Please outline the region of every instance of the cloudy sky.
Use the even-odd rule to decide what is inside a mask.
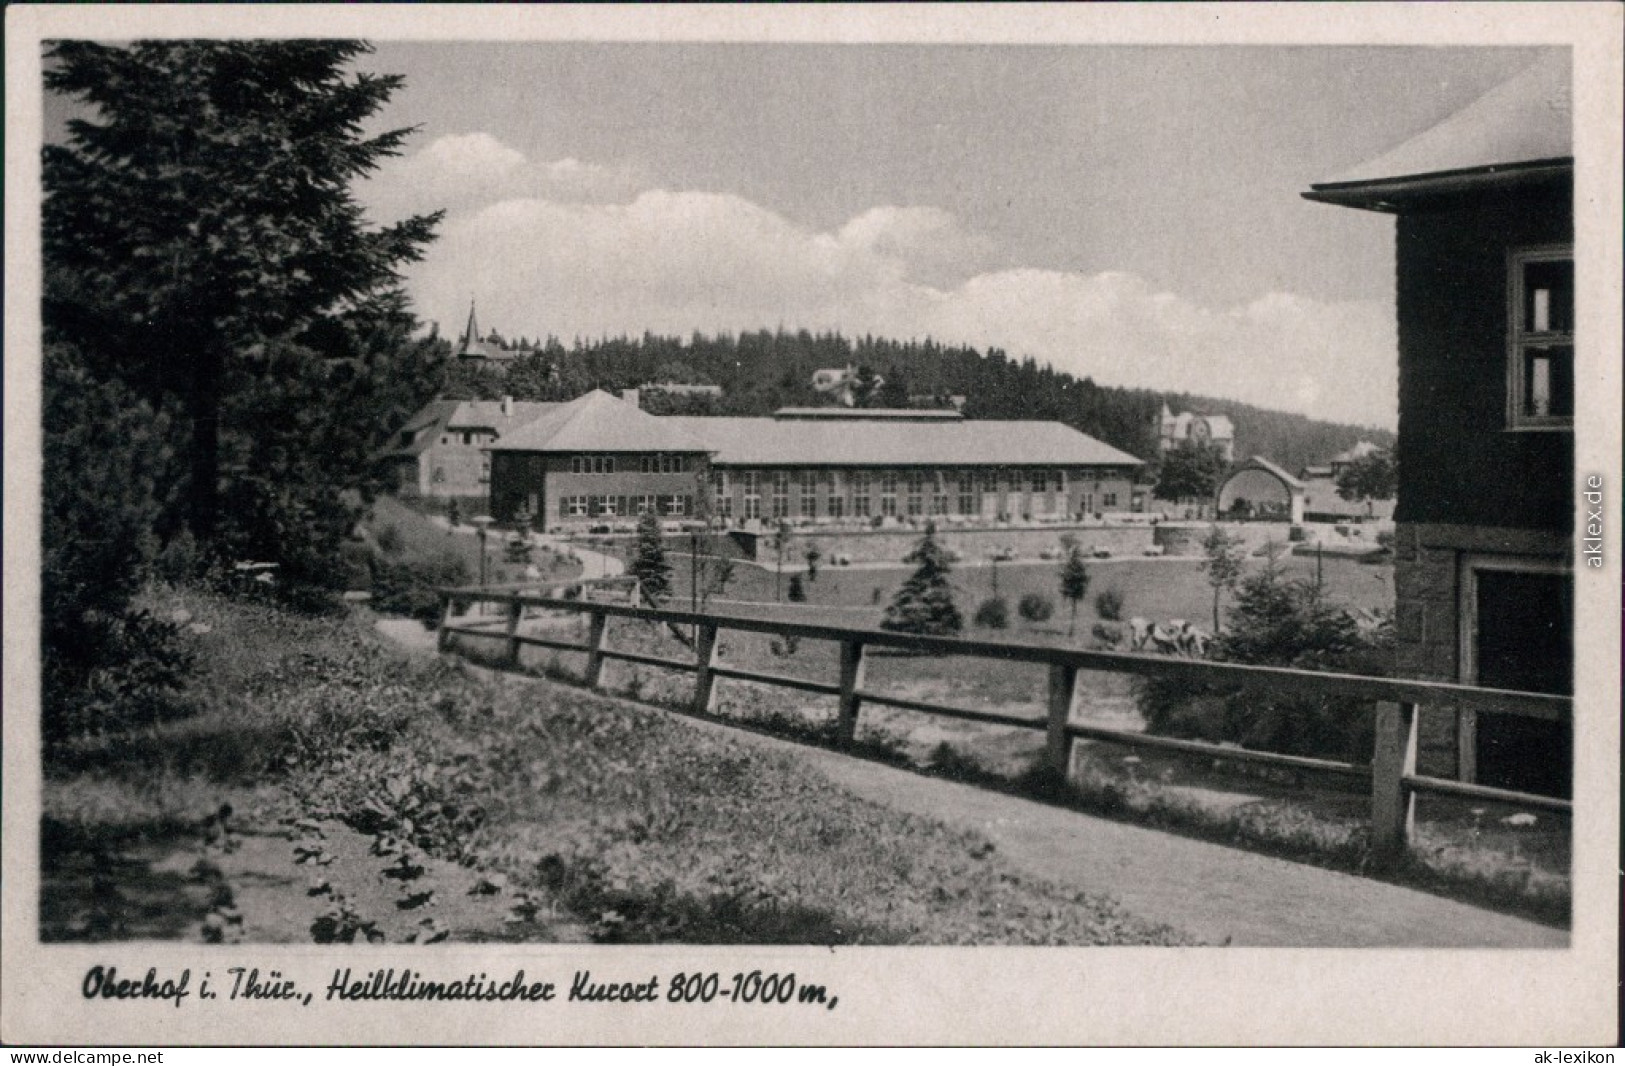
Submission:
[[[442,235],[408,278],[421,315],[457,333],[475,296],[482,324],[512,335],[590,336],[798,327],[996,345],[1104,383],[1190,390],[1326,417],[1392,427],[1396,421],[1391,219],[1307,202],[1298,194],[1421,131],[1538,59],[1536,49],[779,45],[384,42],[365,66],[407,76],[383,121],[422,127],[407,151],[361,190],[379,220],[444,207]]]

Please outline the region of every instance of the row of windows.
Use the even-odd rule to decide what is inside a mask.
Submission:
[[[861,490],[855,489],[850,501],[851,517],[867,518],[876,515],[894,517],[901,513],[911,517],[954,514],[968,516],[988,512],[1058,514],[1065,510],[1065,495],[1037,490],[1027,497],[1018,486],[1005,494],[994,492],[979,494],[966,486],[956,493],[934,491],[928,495],[912,489],[899,498],[894,481],[889,492],[883,478],[879,497],[872,496],[866,484]],[[758,483],[745,479],[745,491],[740,499],[740,518],[785,518],[793,516],[789,495],[775,490],[767,499],[766,512]],[[847,517],[847,496],[830,494],[822,499],[808,491],[797,497],[794,516],[810,518],[822,515],[833,518]],[[733,518],[735,497],[713,481],[717,515],[724,518]],[[1109,509],[1118,506],[1117,492],[1103,492],[1102,506]],[[1094,493],[1082,495],[1083,511],[1093,511]]]
[[[842,484],[854,494],[866,494],[877,484],[883,494],[897,495],[900,486],[908,492],[922,493],[928,490],[934,493],[970,492],[979,489],[984,492],[1008,491],[1065,492],[1067,483],[1066,472],[1060,469],[1038,469],[1034,470],[976,471],[970,470],[847,472],[838,476],[832,471],[800,470],[793,475],[788,471],[767,471],[765,477],[774,495],[787,496],[793,480],[801,496],[811,496],[821,489],[827,492],[839,491]],[[747,495],[759,493],[765,474],[758,471],[716,471],[710,475],[713,494],[726,495],[731,484],[741,485]]]
[[[610,496],[574,495],[560,498],[559,517],[609,517],[652,514],[671,516],[683,516],[693,513],[693,498],[687,495],[664,495],[647,494]]]
[[[618,471],[662,474],[683,473],[689,469],[690,456],[670,453],[648,453],[635,456],[607,454],[580,454],[571,456],[571,474],[612,474]]]

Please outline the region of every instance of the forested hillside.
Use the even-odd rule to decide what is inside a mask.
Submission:
[[[1261,454],[1291,470],[1325,460],[1363,439],[1391,446],[1392,434],[1378,429],[1325,422],[1228,400],[1100,385],[993,348],[984,353],[967,346],[947,346],[930,340],[901,342],[866,336],[855,340],[839,335],[766,330],[711,337],[696,334],[687,339],[649,334],[576,342],[570,349],[551,338],[538,353],[517,359],[508,372],[466,366],[454,368],[447,381],[447,396],[462,398],[495,398],[505,393],[520,399],[568,399],[594,387],[616,390],[651,382],[709,383],[723,386],[724,398],[718,403],[681,399],[684,413],[764,415],[780,407],[829,403],[810,386],[817,368],[853,365],[872,369],[884,382],[867,401],[874,406],[899,406],[964,395],[966,417],[989,419],[1033,418],[1060,421],[1143,458],[1153,457],[1155,438],[1152,421],[1165,399],[1173,410],[1198,410],[1229,415],[1236,424],[1238,458]],[[655,411],[660,399],[645,401]]]

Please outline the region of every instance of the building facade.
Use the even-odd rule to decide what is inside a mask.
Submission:
[[[1536,692],[1572,692],[1574,304],[1571,119],[1568,63],[1539,64],[1435,127],[1341,180],[1314,186],[1305,196],[1316,201],[1395,214],[1400,378],[1399,468],[1395,569],[1397,668],[1406,676]],[[1568,791],[1572,761],[1570,728],[1529,719],[1465,712],[1423,717],[1423,765],[1491,785],[1556,793]]]
[[[558,403],[523,402],[505,398],[499,401],[433,401],[402,426],[391,445],[380,456],[380,461],[390,472],[398,493],[426,498],[471,500],[484,498],[489,494],[492,458],[489,449],[497,440],[562,405]]]
[[[492,477],[491,508],[498,521],[510,521],[523,509],[542,528],[584,526],[652,513],[673,521],[689,521],[700,509],[708,478],[706,446],[667,419],[648,414],[629,401],[595,390],[550,412],[489,445]]]
[[[785,520],[799,524],[875,524],[931,518],[946,522],[1063,521],[1128,509],[1139,460],[1058,423],[967,421],[955,411],[786,409],[771,417],[652,416],[610,395],[596,391],[492,445],[493,514],[506,520],[521,504],[553,527],[592,524],[654,511],[664,519],[746,527]]]
[[[1164,454],[1184,444],[1210,445],[1218,448],[1227,464],[1234,462],[1234,426],[1228,415],[1194,412],[1182,412],[1175,415],[1164,402],[1159,413],[1153,417],[1159,454]]]

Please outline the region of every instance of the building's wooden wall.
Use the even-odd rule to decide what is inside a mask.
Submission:
[[[1400,373],[1400,489],[1397,521],[1570,531],[1573,520],[1573,439],[1571,431],[1507,431],[1508,249],[1573,241],[1569,188],[1564,187],[1507,192],[1401,216],[1397,227],[1397,296]]]

